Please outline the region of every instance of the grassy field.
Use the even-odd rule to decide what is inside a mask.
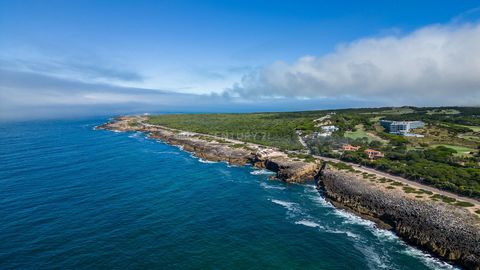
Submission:
[[[480,140],[480,136],[468,135],[461,134],[459,135],[458,136],[458,137],[464,139],[476,142],[479,142]]]
[[[475,151],[475,149],[470,148],[462,146],[453,145],[445,144],[435,144],[437,145],[432,145],[432,147],[443,146],[454,150],[458,152],[457,153],[461,154],[464,153],[469,153]]]
[[[431,115],[438,114],[451,114],[449,115],[459,114],[460,112],[458,110],[454,109],[436,109],[432,110],[428,110],[427,113],[427,114]]]
[[[354,139],[360,139],[365,138],[369,141],[367,142],[371,142],[373,139],[365,130],[363,125],[361,124],[355,126],[356,131],[347,131],[344,133],[344,137],[356,140]]]
[[[480,132],[480,126],[472,126],[462,125],[458,125],[464,127],[469,128],[475,132]]]
[[[479,141],[471,139],[478,136],[480,129],[480,108],[468,107],[430,108],[403,107],[399,108],[348,109],[337,110],[273,113],[225,114],[192,114],[158,115],[150,116],[148,122],[182,130],[202,133],[275,147],[285,150],[304,150],[295,131],[301,130],[310,151],[315,154],[334,157],[342,160],[361,164],[413,180],[422,182],[443,189],[474,197],[480,197],[480,156],[477,149]],[[380,119],[404,121],[421,120],[427,124],[424,128],[414,130],[414,133],[425,135],[421,138],[399,136],[386,133],[379,123]],[[384,153],[385,157],[374,160],[369,160],[362,151],[352,151],[345,153],[341,151],[342,145],[348,143],[358,145],[364,148],[373,148]],[[307,136],[321,130],[321,125],[333,125],[339,129],[330,136],[325,137]],[[314,120],[328,115],[328,122],[320,124]]]
[[[295,132],[296,128],[308,132],[314,129],[313,120],[325,114],[318,112],[300,112],[298,113],[264,113],[242,114],[193,114],[161,115],[151,116],[148,122],[152,124],[158,124],[173,128],[213,135],[271,146],[290,150],[303,149]]]
[[[391,115],[397,115],[413,113],[416,112],[412,109],[407,107],[401,107],[399,108],[393,108],[381,111],[371,112],[365,112],[362,114],[374,114]]]

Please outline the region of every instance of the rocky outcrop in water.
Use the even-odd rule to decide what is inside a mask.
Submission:
[[[331,169],[327,166],[322,172],[318,184],[324,191],[325,196],[335,202],[339,203],[357,213],[379,219],[393,227],[397,234],[405,240],[410,243],[430,251],[434,254],[445,259],[456,263],[468,269],[480,269],[480,229],[477,221],[463,209],[440,203],[409,199],[396,193],[391,193],[371,186],[363,179],[339,170]]]
[[[299,161],[294,161],[283,158],[272,158],[263,160],[256,159],[254,162],[255,166],[258,167],[264,168],[277,173],[277,179],[286,179],[286,181],[291,182],[303,183],[309,180],[313,180],[315,176],[319,170],[320,166],[316,163],[310,163]]]
[[[198,157],[205,160],[214,161],[224,161],[234,165],[245,165],[251,163],[251,161],[255,159],[255,154],[248,150],[243,148],[231,148],[228,144],[212,141],[210,142],[203,140],[190,137],[186,137],[166,131],[158,131],[151,133],[150,137],[159,139],[169,144],[181,146],[186,151],[193,153]]]

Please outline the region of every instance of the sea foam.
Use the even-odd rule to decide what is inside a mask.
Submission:
[[[254,170],[250,172],[250,174],[255,175],[272,175],[276,173],[273,172],[265,169],[261,169],[259,170]]]

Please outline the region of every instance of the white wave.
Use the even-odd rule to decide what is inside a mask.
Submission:
[[[361,238],[360,237],[360,236],[354,233],[347,231],[343,232],[349,237],[357,239]]]
[[[323,228],[321,227],[324,227],[319,224],[315,222],[308,220],[302,219],[304,220],[296,221],[295,224],[303,225],[309,227],[315,228],[318,227]]]
[[[341,217],[343,217],[345,220],[342,222],[348,224],[353,224],[362,225],[370,227],[375,227],[375,223],[371,221],[367,220],[348,212],[342,209],[335,209],[334,214]]]
[[[276,173],[273,172],[265,169],[261,169],[259,170],[254,170],[250,172],[250,174],[255,175],[271,175]]]
[[[376,237],[382,240],[395,241],[399,241],[399,237],[393,232],[389,230],[382,229],[376,228],[372,228],[371,231]]]
[[[343,224],[354,224],[362,226],[369,230],[381,241],[385,241],[399,243],[405,248],[401,252],[407,255],[418,258],[430,269],[453,270],[458,268],[450,264],[432,256],[427,253],[409,245],[402,240],[392,231],[378,228],[373,221],[367,220],[345,210],[336,208],[321,196],[314,185],[306,185],[306,196],[316,203],[322,206],[334,208],[334,214],[344,219]],[[306,216],[306,218],[295,221],[296,224],[319,229],[325,232],[339,234],[344,234],[351,238],[355,239],[356,248],[364,254],[368,261],[369,269],[398,269],[392,263],[386,254],[379,254],[369,246],[361,245],[362,236],[349,231],[336,228],[329,228],[322,225],[315,221],[315,219],[307,215],[302,214],[301,210],[296,203],[272,199],[271,201],[284,207],[289,210],[289,217]]]
[[[267,183],[263,182],[260,183],[260,184],[263,188],[268,189],[284,190],[286,189],[285,187],[277,186],[268,185]]]
[[[198,161],[202,163],[211,164],[216,163],[218,162],[206,160],[199,158],[198,157]]]
[[[327,228],[324,226],[314,221],[306,219],[301,219],[303,220],[296,221],[295,224],[307,226],[307,227],[318,228],[322,231],[329,233],[336,234],[344,234],[351,238],[356,239],[360,239],[360,236],[350,231],[346,231],[342,230]]]
[[[325,199],[319,192],[316,186],[312,184],[307,184],[306,186],[305,184],[305,189],[306,197],[308,198],[316,204],[322,206],[330,208],[335,208],[332,204]]]
[[[342,230],[327,228],[326,227],[325,232],[336,234],[344,234],[351,238],[358,239],[362,238],[358,235],[350,231]]]
[[[292,211],[295,210],[296,203],[284,201],[281,200],[271,199],[272,202],[276,204],[280,205],[284,207],[288,210]]]
[[[393,232],[388,230],[377,228],[374,222],[367,220],[361,218],[344,210],[336,209],[335,214],[342,217],[346,219],[343,223],[351,224],[355,224],[362,225],[366,227],[379,239],[385,241],[394,241],[400,243],[405,246],[405,250],[402,253],[415,257],[419,258],[425,265],[431,269],[459,269],[455,267],[434,257],[427,253],[409,245],[404,242]],[[377,268],[381,268],[388,269],[387,265],[384,264],[378,255],[373,256],[373,253],[368,252],[374,262],[376,267],[373,267],[373,269]]]
[[[305,184],[304,186],[306,187],[306,191],[314,193],[317,193],[318,195],[318,191],[316,186],[312,184]]]
[[[173,145],[176,147],[180,149],[180,150],[184,150],[184,147],[181,145]]]
[[[362,245],[358,245],[358,243],[357,243],[353,246],[358,250],[364,255],[367,260],[368,267],[373,270],[380,269],[397,269],[392,266],[387,257],[383,256],[381,256],[374,250],[371,247]]]
[[[456,267],[440,260],[432,256],[431,255],[416,248],[405,244],[406,248],[402,253],[418,258],[428,267],[431,269],[443,269],[447,270],[454,269],[460,269]]]
[[[330,202],[326,201],[324,197],[320,196],[317,192],[317,194],[307,196],[312,200],[312,201],[319,205],[330,208],[334,208],[334,207]]]
[[[196,156],[192,153],[190,155],[191,158],[196,159],[201,163],[209,164],[218,163],[218,162],[213,161],[205,160]]]
[[[225,162],[227,167],[230,168],[234,168],[239,167],[241,166],[230,164],[227,162]]]
[[[141,138],[139,137],[143,134],[140,132],[136,132],[128,136],[130,138]]]
[[[179,155],[179,154],[178,152],[168,151],[152,151],[153,153],[160,154],[168,154],[175,155]]]
[[[380,240],[385,241],[400,241],[399,237],[393,232],[389,230],[378,228],[373,221],[367,220],[353,214],[341,209],[335,209],[335,214],[346,219],[342,223],[349,224],[355,224],[363,226],[367,228],[374,235]]]

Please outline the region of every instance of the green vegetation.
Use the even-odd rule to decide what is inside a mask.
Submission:
[[[184,114],[151,116],[147,122],[183,130],[191,131],[279,148],[283,150],[306,150],[299,141],[298,132],[302,136],[312,154],[336,158],[344,161],[351,162],[374,168],[442,189],[473,197],[480,197],[480,107],[428,107],[424,108],[408,107],[395,108],[386,107],[367,109],[352,109],[275,113],[230,114]],[[423,128],[412,131],[425,137],[407,137],[386,133],[379,123],[381,119],[405,121],[421,120],[427,124]],[[371,160],[363,151],[368,148],[383,152],[385,157]],[[322,132],[321,126],[333,125],[339,129],[330,136],[315,136]],[[357,151],[342,151],[343,144],[350,144],[361,148]],[[301,154],[294,159],[313,161],[313,157]],[[352,168],[346,168],[339,164],[333,166],[343,170],[356,171]],[[235,144],[232,146],[240,148],[243,144]],[[394,186],[402,184],[389,182]],[[366,174],[365,179],[372,178]]]
[[[421,193],[424,193],[428,195],[432,195],[434,193],[432,192],[427,190],[421,189],[419,190],[423,192]]]
[[[233,144],[231,145],[230,146],[230,147],[235,148],[243,148],[247,146],[244,144]]]
[[[436,145],[432,145],[432,147],[436,147],[441,146],[449,148],[455,150],[455,153],[461,154],[462,153],[469,153],[475,151],[474,149],[467,147],[454,145],[444,144],[440,144]]]
[[[427,114],[431,115],[436,114],[459,114],[460,112],[458,110],[454,109],[432,109],[434,110],[429,110],[428,109]]]
[[[446,196],[438,194],[434,194],[434,195],[429,198],[432,198],[434,200],[440,200],[444,202],[444,203],[448,203],[450,204],[455,202],[456,200],[457,199]]]
[[[315,160],[315,159],[312,155],[306,154],[290,153],[287,155],[292,158],[295,158],[299,160],[303,160],[307,162],[314,162]]]
[[[457,206],[464,207],[472,207],[475,205],[469,202],[459,201],[458,201],[454,204]]]
[[[404,189],[403,190],[407,193],[416,193],[420,194],[424,193],[422,191],[418,191],[414,188],[407,186],[402,188]]]
[[[412,187],[408,186],[404,186],[402,189],[406,192],[404,193],[408,193],[421,194],[432,195],[433,193],[433,192],[422,189],[418,189],[418,190]]]
[[[302,130],[307,133],[314,130],[313,120],[325,114],[318,112],[305,112],[301,113],[265,113],[243,114],[189,114],[161,115],[151,116],[147,123],[162,125],[173,128],[218,136],[233,139],[265,145],[267,145],[289,150],[298,150],[302,148],[296,133],[296,129]]]
[[[480,126],[470,126],[462,125],[458,125],[458,126],[466,128],[471,130],[475,132],[480,132]]]
[[[393,182],[389,185],[396,186],[404,186],[404,184],[400,182],[396,181]]]
[[[360,124],[355,126],[356,131],[346,131],[344,135],[344,137],[354,139],[360,139],[365,138],[370,141],[372,141],[371,140],[368,135],[365,131],[363,125]]]

